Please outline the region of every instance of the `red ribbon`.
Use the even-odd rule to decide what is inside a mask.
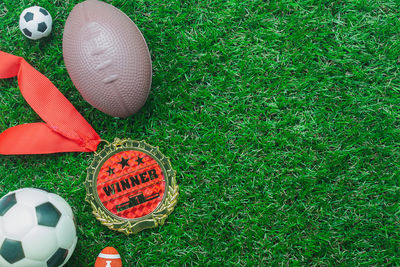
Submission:
[[[23,96],[27,102],[38,115],[42,118],[45,123],[33,123],[18,125],[8,129],[0,134],[0,154],[44,154],[62,152],[95,152],[100,141],[100,137],[91,126],[55,86],[42,74],[34,68],[22,58],[0,51],[0,79],[9,78],[17,76],[20,90]]]

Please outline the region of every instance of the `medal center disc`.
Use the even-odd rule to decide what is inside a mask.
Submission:
[[[97,191],[99,199],[107,210],[119,217],[129,219],[136,219],[147,215],[153,212],[158,206],[162,200],[165,192],[165,178],[161,167],[156,160],[151,157],[147,154],[143,152],[135,150],[125,150],[117,153],[108,158],[100,168],[97,178]]]

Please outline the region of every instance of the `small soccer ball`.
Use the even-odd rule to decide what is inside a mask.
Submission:
[[[35,40],[45,37],[49,35],[52,29],[52,18],[49,12],[45,9],[41,7],[37,6],[33,6],[26,9],[22,12],[20,16],[19,25],[20,29],[25,36],[30,39]]]
[[[77,240],[75,224],[72,209],[64,199],[55,194],[49,193],[43,190],[31,188],[24,188],[9,193],[0,199],[0,266],[11,266],[48,267],[63,266],[71,256],[75,248]]]

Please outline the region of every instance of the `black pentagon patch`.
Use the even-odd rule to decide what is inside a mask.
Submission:
[[[43,33],[44,32],[46,31],[47,27],[46,23],[44,22],[42,22],[38,24],[38,31]]]
[[[4,197],[0,200],[0,216],[2,216],[12,207],[16,204],[16,201],[15,192]]]
[[[38,224],[44,226],[55,227],[57,224],[61,216],[61,212],[52,204],[50,202],[46,202],[46,203],[40,205],[36,207],[36,212]]]
[[[32,35],[32,34],[28,29],[24,28],[23,31],[25,35],[31,37]]]
[[[19,241],[14,240],[10,239],[5,239],[0,249],[0,254],[5,260],[11,264],[12,264],[24,258],[25,257],[21,242]]]
[[[24,17],[25,21],[28,22],[32,20],[33,20],[33,18],[34,14],[30,12],[27,12]]]
[[[59,266],[63,263],[66,258],[68,254],[68,250],[60,248],[59,248],[47,262],[47,266],[50,267],[55,267]]]
[[[47,16],[48,14],[48,13],[45,9],[41,8],[39,10],[43,15]]]

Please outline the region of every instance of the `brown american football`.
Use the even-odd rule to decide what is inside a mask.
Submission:
[[[96,0],[88,0],[76,5],[68,16],[64,29],[63,40],[63,55],[66,67],[72,81],[81,94],[83,98],[93,106],[101,111],[114,117],[127,117],[137,112],[145,103],[150,90],[152,73],[150,54],[145,40],[139,29],[127,15],[112,5]]]

